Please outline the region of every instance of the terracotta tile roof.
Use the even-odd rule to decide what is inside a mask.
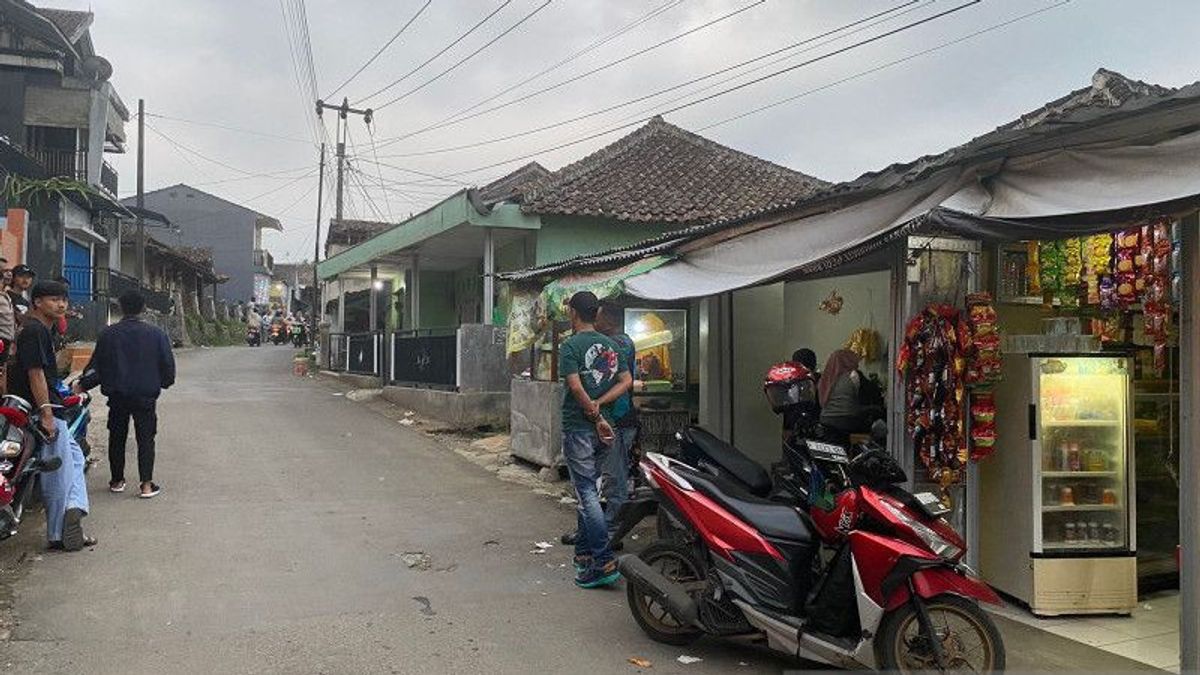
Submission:
[[[349,219],[330,219],[329,228],[325,244],[328,255],[328,247],[332,244],[352,246],[363,242],[380,233],[399,225],[398,223]]]
[[[535,161],[527,164],[504,176],[478,189],[478,194],[484,203],[490,205],[509,199],[518,197],[522,188],[549,177],[551,172]]]
[[[824,181],[713,142],[656,117],[635,132],[521,190],[524,210],[529,213],[598,216],[626,221],[684,224],[704,222],[795,200],[830,185]]]
[[[90,26],[94,16],[91,12],[39,7],[35,10],[54,24],[73,45]]]

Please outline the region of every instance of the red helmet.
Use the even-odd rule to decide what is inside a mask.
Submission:
[[[797,406],[817,404],[817,393],[816,384],[811,371],[800,363],[788,361],[776,364],[768,369],[763,386],[766,397],[775,413],[782,413]]]

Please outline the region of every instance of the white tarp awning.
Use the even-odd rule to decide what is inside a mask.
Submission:
[[[686,254],[677,260],[625,281],[625,293],[646,299],[667,300],[708,296],[769,281],[889,235],[908,223],[938,208],[976,217],[1013,220],[1046,218],[1121,210],[1200,196],[1200,131],[1152,145],[1126,145],[1064,150],[1011,159],[979,181],[974,170],[945,169],[913,184],[833,212],[811,216],[743,235]],[[963,235],[980,236],[980,230],[964,226]],[[1115,225],[1100,219],[1090,227],[1103,228]],[[1074,230],[1065,228],[1059,234],[1070,235]]]

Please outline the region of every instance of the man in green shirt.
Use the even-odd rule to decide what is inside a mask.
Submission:
[[[577,498],[577,536],[575,544],[576,585],[586,589],[614,584],[620,577],[609,543],[609,537],[597,485],[614,438],[612,406],[633,384],[625,358],[612,340],[596,331],[594,326],[600,302],[593,293],[585,291],[574,294],[567,304],[574,334],[560,346],[560,372],[564,378],[566,389],[562,406],[563,452]]]

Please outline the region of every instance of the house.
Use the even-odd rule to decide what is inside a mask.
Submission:
[[[504,324],[506,311],[492,280],[495,274],[549,264],[639,241],[686,226],[778,204],[825,187],[827,182],[721,145],[656,117],[633,133],[553,173],[533,162],[483,187],[461,191],[399,224],[347,222],[329,230],[336,243],[326,248],[332,255],[318,265],[319,275],[331,288],[324,296],[334,332],[361,332],[373,326],[411,330],[452,329],[465,323]],[[373,278],[395,302],[376,305],[379,315],[372,325],[364,300]]]
[[[0,134],[7,142],[5,169],[12,175],[36,179],[59,176],[90,185],[102,199],[51,199],[30,209],[20,237],[9,231],[4,246],[10,257],[28,263],[43,274],[58,276],[66,267],[88,273],[93,269],[113,266],[119,247],[111,246],[103,226],[98,223],[106,210],[96,208],[89,202],[108,202],[117,194],[117,174],[104,158],[105,153],[125,152],[125,126],[130,114],[109,80],[113,71],[111,64],[96,53],[89,30],[95,16],[90,12],[38,8],[23,0],[0,0]],[[31,159],[32,163],[13,158],[11,150]]]
[[[274,264],[273,256],[262,245],[263,230],[283,230],[277,219],[185,184],[177,184],[144,193],[144,207],[165,216],[178,231],[178,245],[210,250],[216,273],[229,279],[217,288],[217,299],[231,303],[255,301],[260,304],[268,303]],[[135,204],[137,198],[131,197],[121,201],[128,206]]]

